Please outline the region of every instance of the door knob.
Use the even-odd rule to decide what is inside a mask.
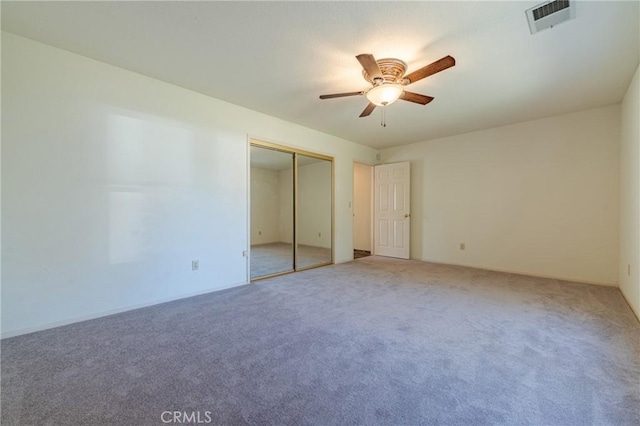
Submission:
[[[410,216],[410,214],[409,213],[405,213],[404,216],[405,218],[409,218]]]

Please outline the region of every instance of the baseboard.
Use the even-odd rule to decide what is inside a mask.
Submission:
[[[0,338],[3,339],[50,329],[80,322],[104,317],[151,306],[192,297],[224,290],[249,284],[249,282],[243,282],[186,294],[177,297],[157,299],[149,302],[103,311],[97,313],[89,314],[35,326],[4,332],[3,331]]]
[[[620,292],[622,295],[624,299],[629,306],[639,322],[640,322],[640,312],[634,308],[634,307],[627,296],[622,290],[622,288],[619,288]]]
[[[528,276],[542,278],[559,280],[594,285],[614,287],[618,287],[618,283],[602,282],[578,279],[567,277],[563,277],[540,274],[536,274],[529,272],[487,267],[460,263],[444,262],[439,260],[427,259],[419,259],[423,261],[455,266],[459,266],[484,270],[498,272],[508,273]]]

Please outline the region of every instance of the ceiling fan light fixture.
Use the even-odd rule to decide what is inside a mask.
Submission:
[[[388,83],[375,86],[369,90],[366,94],[367,99],[372,103],[378,106],[384,106],[389,105],[397,101],[404,91],[403,87],[399,84],[394,84]]]

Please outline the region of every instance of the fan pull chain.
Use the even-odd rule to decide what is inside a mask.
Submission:
[[[381,110],[381,127],[386,127],[386,105],[383,105],[382,109]]]

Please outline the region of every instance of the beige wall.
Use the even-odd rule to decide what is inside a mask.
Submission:
[[[411,258],[596,283],[615,285],[618,279],[619,161],[620,106],[612,106],[429,141],[381,151],[382,162],[412,161],[412,211]],[[459,250],[459,243],[465,243],[466,251]]]
[[[622,103],[620,163],[620,248],[619,271],[619,285],[622,292],[636,314],[640,319],[640,199],[640,82],[639,69],[635,74]]]

